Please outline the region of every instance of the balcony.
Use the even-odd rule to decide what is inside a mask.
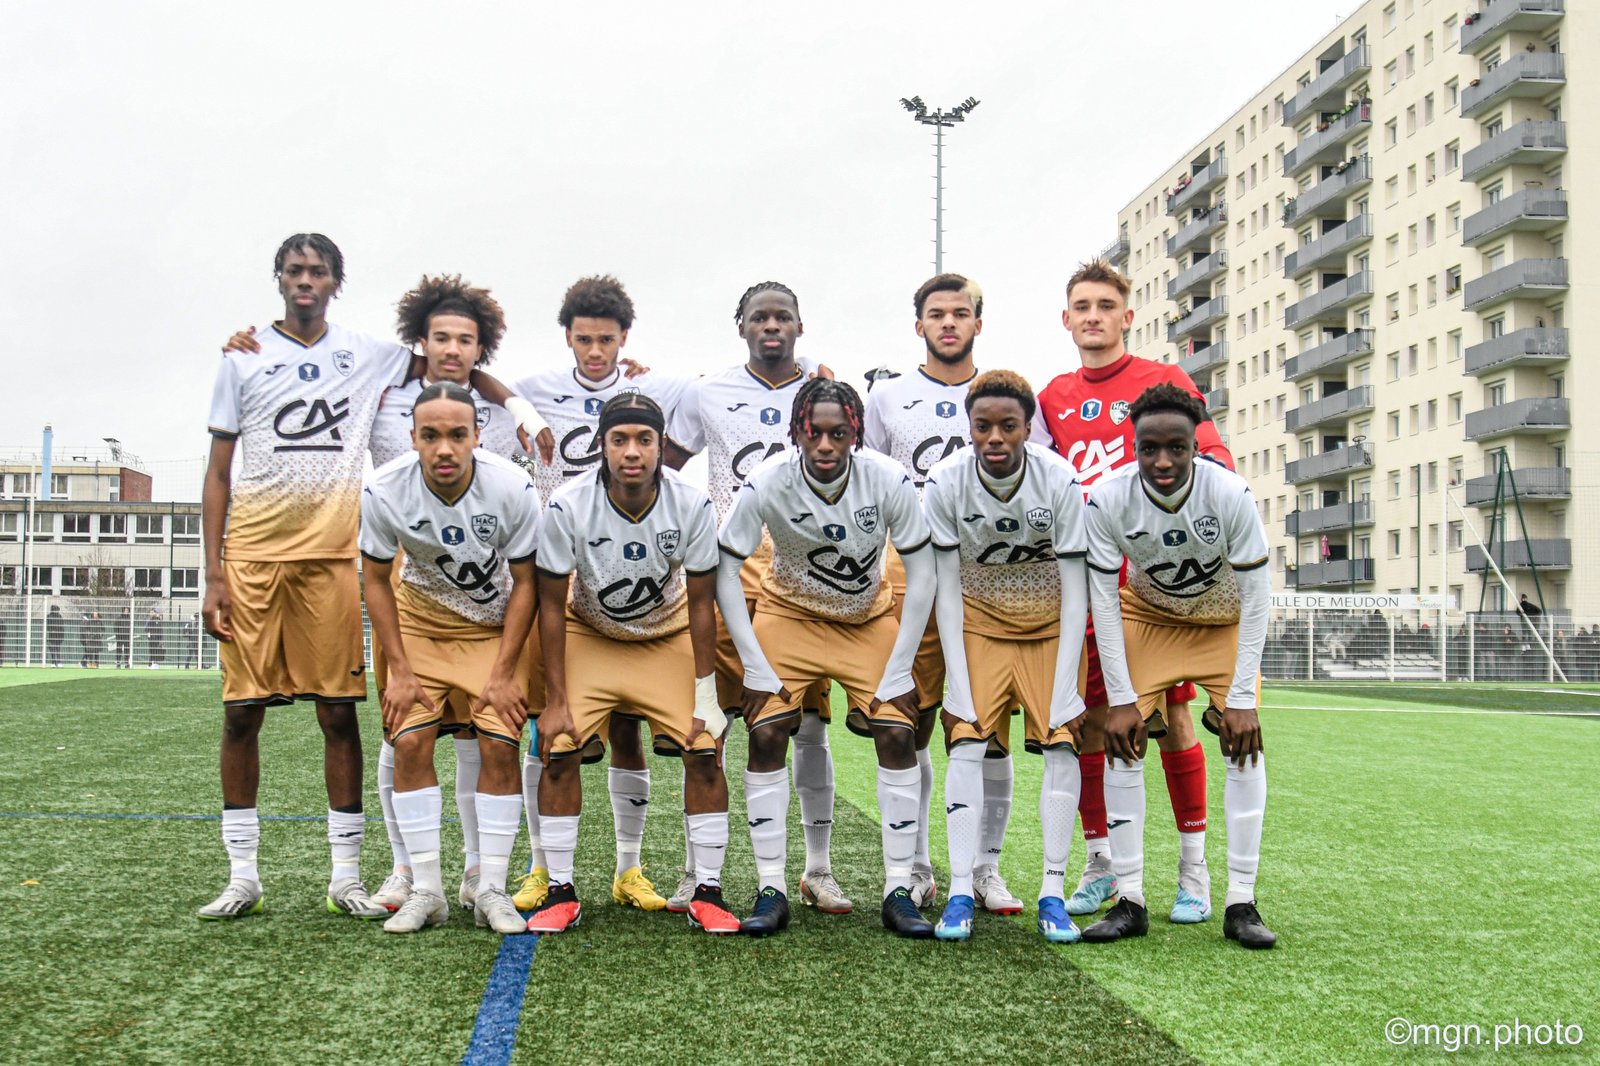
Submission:
[[[1290,462],[1285,466],[1285,482],[1292,484],[1302,484],[1329,478],[1340,478],[1355,472],[1371,469],[1373,465],[1373,449],[1364,444],[1345,446],[1328,450],[1316,455]]]
[[[1361,79],[1362,75],[1370,71],[1369,47],[1363,42],[1353,51],[1324,68],[1309,84],[1284,103],[1282,115],[1283,125],[1294,125],[1297,118],[1312,111],[1328,109],[1330,105],[1343,104],[1343,91]]]
[[[1512,98],[1537,98],[1546,96],[1565,83],[1564,57],[1561,53],[1539,52],[1524,52],[1517,54],[1481,76],[1477,81],[1462,90],[1460,114],[1465,118]]]
[[[1476,55],[1484,51],[1506,33],[1514,31],[1540,31],[1560,18],[1564,12],[1564,0],[1494,0],[1462,27],[1460,33],[1460,53],[1468,55]]]
[[[1517,366],[1546,366],[1566,361],[1569,357],[1568,334],[1566,328],[1529,327],[1499,336],[1467,348],[1464,354],[1464,373],[1477,374]]]
[[[1295,381],[1341,366],[1352,359],[1364,355],[1371,355],[1374,350],[1374,332],[1370,327],[1350,331],[1287,359],[1284,370],[1288,380]]]
[[[1208,413],[1215,415],[1226,411],[1229,407],[1229,390],[1225,387],[1219,386],[1204,393],[1204,400]]]
[[[1179,368],[1193,380],[1198,380],[1199,376],[1219,367],[1225,367],[1228,361],[1227,346],[1226,342],[1217,342],[1204,347],[1196,348],[1194,352],[1180,360]]]
[[[1335,421],[1342,421],[1352,414],[1373,410],[1373,386],[1366,385],[1340,391],[1286,412],[1284,426],[1285,431],[1293,432]]]
[[[1166,255],[1175,258],[1187,251],[1202,239],[1226,226],[1227,218],[1225,204],[1219,202],[1182,227],[1166,244]]]
[[[1347,586],[1354,584],[1371,584],[1374,580],[1374,566],[1372,558],[1350,560],[1331,560],[1319,563],[1301,564],[1289,584],[1295,589]]]
[[[1489,569],[1487,558],[1490,554],[1501,570],[1571,569],[1571,540],[1566,538],[1540,539],[1503,541],[1494,545],[1492,551],[1487,553],[1479,545],[1469,545],[1466,549],[1466,569],[1470,572],[1482,572]]]
[[[1474,310],[1514,299],[1543,299],[1553,293],[1565,291],[1569,288],[1567,262],[1564,258],[1548,259],[1522,259],[1495,270],[1479,278],[1466,282],[1463,302],[1464,310]]]
[[[1286,257],[1284,272],[1285,278],[1296,279],[1314,269],[1337,265],[1340,269],[1344,267],[1348,251],[1372,239],[1372,217],[1364,212],[1322,233],[1317,239],[1302,245]]]
[[[1511,478],[1503,483],[1504,499],[1509,503],[1512,498],[1514,481],[1515,497],[1523,501],[1569,499],[1571,495],[1571,471],[1564,467],[1535,467],[1511,470]],[[1493,506],[1498,478],[1493,474],[1469,479],[1465,484],[1465,499],[1468,506]]]
[[[1475,246],[1513,231],[1545,232],[1567,221],[1569,213],[1566,192],[1560,189],[1548,190],[1536,187],[1523,189],[1467,217],[1463,224],[1463,243],[1468,246]]]
[[[1466,414],[1464,437],[1469,440],[1482,440],[1516,434],[1544,434],[1564,431],[1570,428],[1569,403],[1565,397],[1540,397],[1513,401]]]
[[[1167,340],[1173,342],[1196,333],[1225,318],[1227,314],[1227,302],[1225,296],[1216,296],[1202,303],[1197,304],[1185,315],[1175,322],[1168,323]]]
[[[1170,281],[1167,288],[1167,296],[1169,300],[1176,300],[1193,292],[1209,289],[1209,282],[1226,272],[1226,251],[1219,249],[1196,261]]]
[[[1113,266],[1127,261],[1130,251],[1130,242],[1126,236],[1121,236],[1112,242],[1101,251],[1099,258],[1105,262]]]
[[[1327,286],[1285,309],[1285,327],[1295,329],[1314,322],[1344,323],[1346,309],[1352,304],[1373,295],[1373,276],[1371,271],[1362,271]]]
[[[1498,168],[1513,165],[1541,165],[1567,151],[1565,122],[1545,120],[1528,120],[1516,124],[1467,151],[1463,159],[1461,178],[1471,182]]]
[[[1346,203],[1349,195],[1357,189],[1370,185],[1372,178],[1370,156],[1363,155],[1353,160],[1347,160],[1342,169],[1336,170],[1286,204],[1283,221],[1287,225],[1293,225],[1299,220],[1309,217],[1341,217],[1347,214]]]
[[[1168,216],[1181,216],[1182,211],[1200,202],[1213,189],[1224,182],[1227,176],[1226,155],[1219,156],[1199,171],[1191,174],[1188,181],[1170,195],[1165,203]]]
[[[1304,138],[1284,156],[1284,175],[1292,177],[1318,162],[1328,162],[1341,157],[1344,143],[1371,127],[1371,102],[1363,101],[1354,105],[1349,111],[1332,119],[1322,128]]]
[[[1370,526],[1374,523],[1371,502],[1362,501],[1354,504],[1344,503],[1311,510],[1294,512],[1285,516],[1284,533],[1289,536],[1303,536],[1338,530],[1348,530],[1354,527]]]

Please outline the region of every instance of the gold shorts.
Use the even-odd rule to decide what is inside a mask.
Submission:
[[[276,562],[224,560],[223,570],[229,591],[234,641],[219,643],[224,706],[275,706],[301,699],[335,703],[365,700],[366,683],[357,564],[354,558]]]
[[[435,728],[445,734],[472,728],[481,737],[489,737],[516,746],[520,743],[520,730],[514,730],[493,708],[485,707],[474,714],[471,709],[485,687],[501,649],[501,641],[493,638],[439,638],[404,632],[403,637],[407,659],[424,692],[434,705],[434,711],[419,703],[414,705],[391,736],[391,741],[418,729]],[[519,667],[518,676],[526,676],[526,670]]]
[[[614,713],[640,718],[648,724],[658,755],[678,756],[686,752],[715,752],[715,741],[704,731],[689,745],[688,736],[694,717],[694,664],[691,637],[687,630],[661,639],[636,641],[615,640],[600,634],[582,622],[568,618],[566,648],[569,711],[582,743],[575,745],[566,734],[555,737],[551,749],[554,756],[570,755],[581,749],[585,763],[597,744],[603,746]]]
[[[1190,680],[1205,689],[1211,704],[1222,707],[1232,684],[1238,649],[1238,626],[1158,625],[1131,618],[1124,618],[1124,636],[1130,681],[1136,693],[1139,712],[1147,722],[1152,720],[1151,731],[1158,734],[1166,730],[1163,714],[1167,689]]]
[[[796,618],[758,611],[754,619],[755,632],[772,668],[791,695],[787,702],[774,695],[748,724],[755,725],[779,719],[792,719],[791,732],[798,727],[802,705],[809,709],[808,690],[835,680],[845,689],[847,718],[915,728],[915,723],[887,702],[872,710],[873,697],[891,653],[899,626],[890,613],[860,624]],[[864,723],[850,726],[857,733],[866,732]],[[831,718],[831,711],[822,711],[824,718]]]
[[[716,664],[715,675],[718,698],[724,711],[731,717],[738,717],[741,712],[743,689],[743,668],[733,641],[726,628],[719,605],[716,615]],[[830,715],[830,685],[825,679],[807,690],[802,705],[806,711],[814,711],[826,717]],[[758,588],[753,588],[748,578],[755,566],[755,560],[748,560],[740,571],[746,597],[746,609],[752,618],[755,613]]]
[[[1024,714],[1026,750],[1033,752],[1063,746],[1074,747],[1069,730],[1064,726],[1053,730],[1049,728],[1050,709],[1059,645],[1058,636],[1032,640],[1005,640],[969,632],[964,637],[976,722],[958,721],[947,733],[947,748],[963,742],[984,742],[1005,752],[1010,752],[1010,717],[1019,702]]]

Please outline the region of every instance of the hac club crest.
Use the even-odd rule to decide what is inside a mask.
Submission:
[[[1214,544],[1220,535],[1220,520],[1214,515],[1205,515],[1196,519],[1193,525],[1194,532],[1207,544]]]
[[[877,530],[879,521],[879,510],[877,504],[859,509],[854,512],[854,519],[859,528],[866,534],[873,534]]]
[[[1109,417],[1113,424],[1119,425],[1127,419],[1130,408],[1130,403],[1125,400],[1117,400],[1112,403],[1109,409]]]
[[[656,540],[658,547],[662,554],[671,557],[677,549],[681,538],[681,531],[677,529],[670,529],[657,534]]]
[[[1030,526],[1036,530],[1042,532],[1048,531],[1053,523],[1053,511],[1048,508],[1033,508],[1026,513],[1026,518]]]
[[[498,521],[497,516],[488,514],[476,514],[471,517],[471,525],[473,533],[481,542],[488,543],[496,532]]]
[[[332,360],[337,371],[342,375],[348,377],[353,370],[355,363],[354,354],[348,350],[337,350],[332,353]]]

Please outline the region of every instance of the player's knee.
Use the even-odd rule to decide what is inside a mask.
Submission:
[[[908,769],[916,764],[915,734],[913,730],[900,726],[883,726],[875,723],[872,728],[874,741],[880,766],[890,769]]]
[[[639,723],[634,719],[613,715],[608,730],[608,736],[612,765],[622,769],[645,769],[645,755]]]
[[[329,740],[350,741],[359,739],[359,720],[353,703],[344,703],[328,704],[318,703],[318,720],[325,737]]]
[[[225,710],[223,722],[223,735],[225,743],[240,743],[255,737],[259,732],[264,720],[264,708],[256,706],[230,707]]]
[[[682,756],[684,775],[686,786],[705,788],[714,787],[720,775],[717,759],[713,748],[698,752],[685,752]]]
[[[764,772],[780,768],[783,764],[787,753],[788,743],[787,723],[777,722],[768,722],[752,727],[749,737],[749,764],[751,769],[758,772]]]
[[[392,744],[395,754],[395,762],[397,766],[410,765],[420,762],[432,763],[435,734],[429,729],[420,729],[405,733],[393,739]]]

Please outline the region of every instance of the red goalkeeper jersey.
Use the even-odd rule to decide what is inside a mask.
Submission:
[[[1075,467],[1079,481],[1086,487],[1105,476],[1135,462],[1134,429],[1128,414],[1133,401],[1147,388],[1166,381],[1204,399],[1192,380],[1178,366],[1125,354],[1112,365],[1097,369],[1083,368],[1060,375],[1038,392],[1033,436],[1036,442],[1050,444]],[[1200,452],[1233,470],[1235,463],[1212,421],[1200,424],[1196,433]]]

